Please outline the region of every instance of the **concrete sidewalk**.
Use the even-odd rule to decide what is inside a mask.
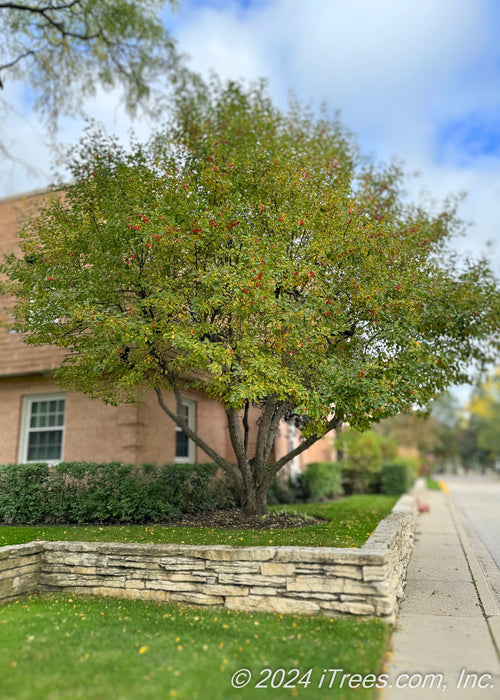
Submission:
[[[438,698],[445,700],[498,700],[500,696],[500,662],[497,648],[500,643],[500,611],[482,572],[450,494],[438,491],[425,491],[422,500],[430,505],[430,512],[421,514],[418,519],[415,538],[415,546],[409,568],[405,599],[402,604],[392,642],[392,649],[386,661],[384,672],[388,674],[390,687],[381,691],[381,700],[431,699]]]

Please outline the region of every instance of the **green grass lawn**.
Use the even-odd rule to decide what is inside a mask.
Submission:
[[[316,515],[326,519],[324,523],[283,530],[232,530],[216,528],[172,527],[162,525],[116,525],[48,526],[0,526],[0,546],[29,542],[38,539],[44,540],[99,541],[200,544],[222,544],[239,546],[264,545],[284,545],[358,547],[362,546],[379,522],[390,513],[397,497],[377,495],[358,495],[328,503],[280,506],[279,509]]]
[[[440,490],[441,488],[440,483],[436,480],[432,479],[428,477],[426,480],[426,485],[427,489],[432,490]]]
[[[392,628],[378,620],[297,615],[237,613],[220,609],[195,609],[180,606],[106,598],[72,597],[64,593],[50,596],[34,596],[0,607],[0,699],[5,700],[108,700],[133,700],[165,698],[220,700],[230,698],[245,700],[257,696],[279,698],[374,698],[375,677],[368,674],[379,674]],[[396,497],[365,495],[345,498],[331,503],[279,506],[284,510],[321,516],[325,523],[286,530],[232,530],[209,528],[119,525],[113,526],[0,526],[0,546],[28,542],[35,539],[164,543],[257,545],[288,545],[360,547],[395,504]],[[231,679],[238,669],[248,669],[253,677],[246,688],[232,688]],[[349,687],[347,675],[340,688],[343,674],[361,674],[367,687]],[[340,669],[334,679],[329,669]],[[355,678],[352,686],[361,686]]]
[[[0,607],[0,697],[4,700],[139,700],[180,699],[220,700],[262,697],[276,698],[326,698],[367,700],[375,696],[375,679],[368,674],[379,674],[391,631],[389,626],[378,620],[273,614],[253,614],[210,609],[191,609],[176,605],[103,598],[74,597],[59,594],[48,596],[34,596]],[[233,689],[231,677],[238,669],[249,669],[253,678],[245,689]],[[361,674],[367,687],[349,688],[347,678],[340,689],[341,674]],[[325,675],[319,689],[324,669],[340,669],[330,689],[331,672]],[[255,688],[259,681],[268,688]]]

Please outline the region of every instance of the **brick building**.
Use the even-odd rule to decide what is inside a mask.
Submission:
[[[78,393],[66,391],[56,384],[50,373],[62,362],[63,350],[49,346],[35,347],[24,344],[20,335],[0,326],[0,463],[39,461],[120,461],[128,463],[155,462],[207,462],[207,458],[161,410],[153,393],[144,393],[136,403],[113,407]],[[227,459],[234,460],[223,406],[198,392],[188,391],[183,393],[186,415],[189,422],[203,439]],[[17,250],[18,232],[24,220],[35,215],[46,194],[41,192],[0,200],[0,257]],[[297,458],[290,467],[293,472],[314,461],[333,459],[334,452],[330,438],[326,437]],[[277,457],[286,454],[297,442],[299,435],[294,427],[283,422],[274,447]],[[10,300],[2,299],[2,319],[7,317]],[[167,394],[166,399],[172,409],[175,405],[173,394]]]

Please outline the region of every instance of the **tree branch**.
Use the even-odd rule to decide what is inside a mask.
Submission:
[[[246,452],[243,441],[239,424],[239,416],[237,411],[232,408],[227,408],[226,413],[228,421],[228,427],[232,445],[239,463],[244,463],[247,458]]]
[[[0,10],[5,9],[11,9],[37,13],[45,12],[50,10],[55,11],[69,9],[74,6],[81,4],[81,0],[73,0],[70,2],[58,5],[48,4],[41,8],[29,6],[24,4],[20,4],[16,2],[0,2]]]
[[[266,455],[266,451],[271,423],[273,417],[278,404],[277,400],[272,397],[268,397],[266,400],[265,406],[259,422],[259,425],[256,444],[256,452],[253,460],[259,464],[265,463]]]
[[[23,5],[13,2],[0,2],[0,10],[4,9],[11,10],[22,11],[41,16],[46,21],[48,26],[51,26],[57,30],[62,37],[69,37],[86,41],[90,41],[97,38],[103,34],[101,28],[94,34],[74,32],[70,31],[65,28],[63,23],[54,19],[47,14],[49,12],[57,12],[70,9],[76,5],[80,4],[79,0],[74,0],[76,1],[61,5],[47,5],[43,7],[36,7]],[[2,66],[4,69],[6,66]]]
[[[319,435],[314,434],[305,439],[299,446],[295,448],[275,463],[274,468],[276,473],[287,463],[303,452],[323,437],[328,432],[340,426],[343,421],[339,418],[334,418],[329,422],[327,431],[323,434]]]
[[[289,407],[289,406],[285,403],[277,407],[271,421],[269,428],[267,441],[265,447],[265,461],[267,462],[272,449],[274,445],[276,434],[279,428],[281,422]]]
[[[19,56],[8,63],[0,65],[0,70],[4,70],[12,67],[25,58],[29,56],[35,56],[37,52],[33,50],[29,50],[24,53],[20,55]],[[1,87],[3,88],[3,84]]]
[[[244,429],[244,449],[246,455],[248,448],[249,432],[249,425],[248,421],[249,407],[249,402],[248,399],[245,403],[244,413],[243,417],[242,422]]]
[[[174,392],[177,404],[176,413],[170,410],[164,401],[161,389],[158,387],[154,387],[158,402],[164,412],[184,431],[186,435],[216,463],[220,467],[233,478],[237,470],[234,465],[226,460],[222,457],[192,430],[182,416],[181,409],[182,395],[177,387],[173,387]]]

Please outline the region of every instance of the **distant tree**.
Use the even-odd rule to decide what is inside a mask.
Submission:
[[[459,266],[444,244],[460,227],[452,203],[435,214],[401,201],[401,173],[395,168],[364,167],[353,140],[336,118],[314,115],[294,104],[285,114],[275,108],[261,87],[216,84],[183,95],[171,124],[146,146],[134,144],[128,152],[108,138],[95,134],[82,141],[72,162],[74,181],[22,234],[21,256],[10,256],[2,268],[12,281],[8,291],[17,297],[17,327],[31,344],[49,343],[67,348],[69,354],[57,377],[69,387],[113,403],[136,399],[138,387],[152,387],[164,412],[212,459],[232,477],[246,514],[265,514],[267,489],[281,467],[343,421],[362,431],[381,419],[426,404],[449,384],[467,380],[475,362],[489,363],[498,347],[499,292],[486,261],[465,261]],[[181,391],[198,388],[225,406],[229,436],[237,459],[229,463],[188,426],[181,409]],[[301,427],[303,441],[286,455],[273,461],[274,439],[282,419],[293,420]],[[249,452],[249,407],[259,410],[254,453]],[[169,410],[162,391],[174,391],[178,410]]]
[[[468,409],[471,415],[471,426],[474,426],[477,438],[477,446],[488,454],[491,461],[500,458],[500,370],[497,370],[483,383],[478,388],[473,395],[469,404]]]
[[[374,427],[374,430],[384,436],[392,438],[400,448],[406,450],[411,450],[418,454],[422,461],[434,452],[437,439],[435,432],[435,419],[429,416],[416,411],[397,415],[386,419],[382,421]]]
[[[172,39],[163,26],[159,12],[164,6],[177,4],[176,0],[40,0],[4,2],[0,0],[0,88],[6,88],[10,81],[20,81],[25,89],[31,92],[34,108],[51,128],[56,126],[60,115],[72,115],[81,111],[85,100],[95,94],[98,87],[110,89],[118,86],[122,89],[127,110],[134,115],[139,107],[153,106],[154,81],[165,81],[174,77],[179,69],[179,59]],[[4,109],[9,107],[7,98],[3,98]]]
[[[412,449],[418,452],[424,470],[430,470],[436,467],[441,469],[456,468],[460,463],[467,468],[470,464],[474,463],[477,456],[473,451],[471,440],[473,436],[469,425],[465,419],[463,410],[457,399],[450,393],[445,391],[429,402],[427,412],[415,411],[386,419],[376,426],[375,430],[384,435],[392,437],[403,451]]]
[[[493,466],[493,460],[491,455],[484,448],[479,445],[479,429],[477,417],[471,413],[460,431],[459,436],[459,445],[461,462],[466,471],[473,470],[480,470],[484,471],[485,468]]]
[[[434,467],[443,471],[456,470],[460,462],[460,441],[462,414],[459,402],[451,393],[444,391],[436,396],[428,405],[428,413],[424,413],[420,419],[425,425],[425,430],[429,444],[432,444],[432,451]]]

